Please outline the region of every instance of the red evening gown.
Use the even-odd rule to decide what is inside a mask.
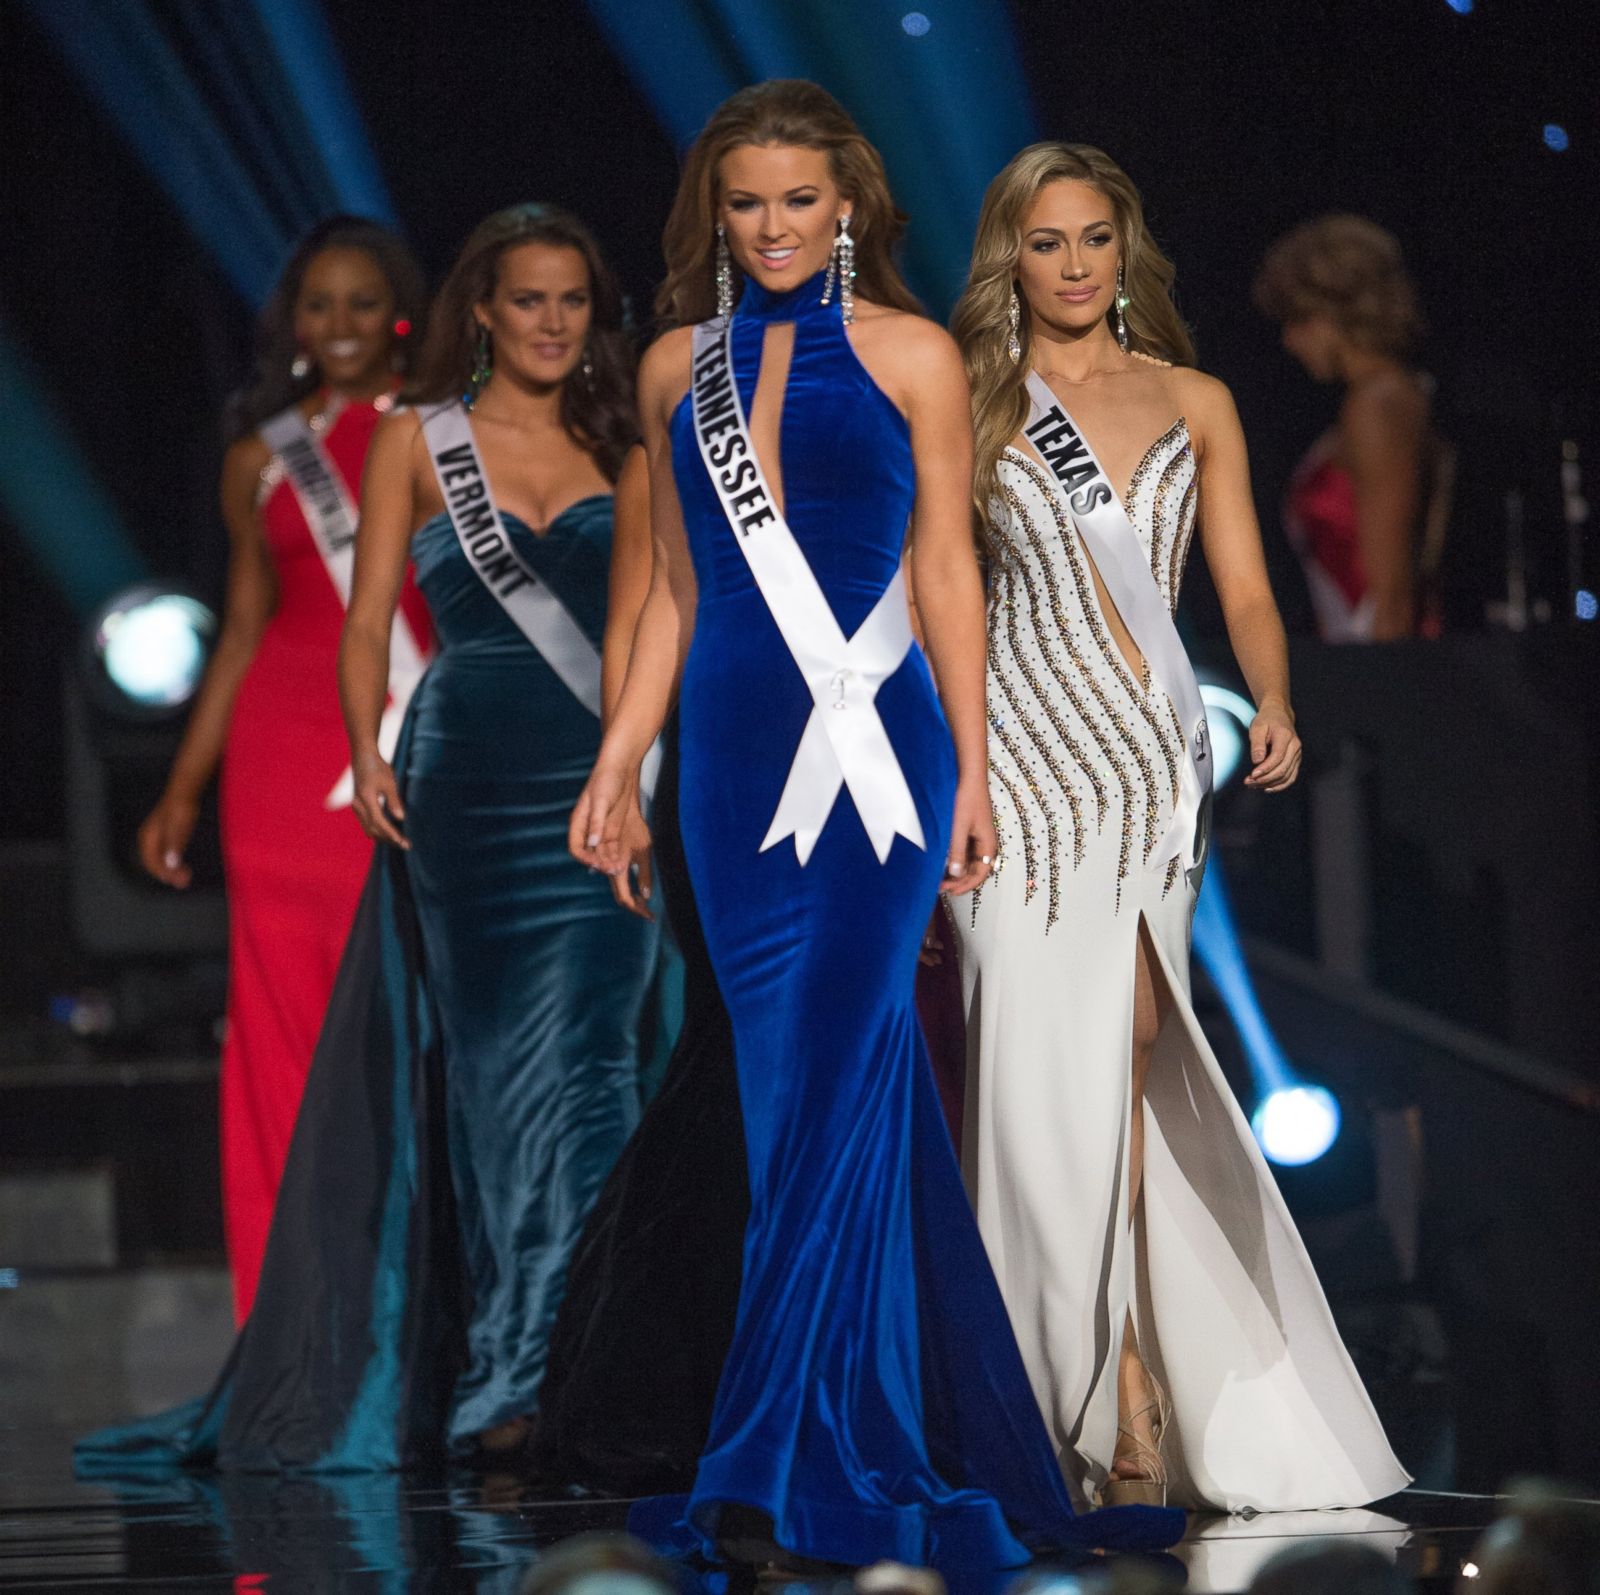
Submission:
[[[235,703],[222,767],[220,819],[230,916],[230,976],[221,1072],[221,1139],[225,1230],[239,1321],[251,1307],[276,1194],[310,1061],[371,856],[371,845],[348,806],[330,810],[326,803],[350,759],[337,696],[336,657],[344,610],[292,489],[275,460],[265,476],[259,515],[278,579],[278,602]],[[338,412],[320,440],[355,499],[369,443],[382,413],[372,404],[348,403]],[[426,608],[409,575],[401,601],[419,643],[432,639]]]

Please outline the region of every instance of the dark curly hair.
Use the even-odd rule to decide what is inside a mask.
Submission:
[[[473,308],[493,296],[501,258],[509,249],[533,242],[576,249],[587,263],[592,295],[592,318],[586,351],[593,375],[576,372],[561,386],[561,420],[568,433],[591,454],[609,480],[616,481],[628,451],[640,438],[634,396],[635,349],[625,325],[625,302],[622,290],[588,227],[573,215],[549,205],[528,202],[495,212],[473,230],[436,295],[415,379],[402,396],[408,404],[434,404],[462,396],[469,386],[478,331]]]
[[[1309,221],[1277,240],[1267,252],[1254,286],[1254,302],[1265,315],[1283,325],[1324,314],[1359,346],[1399,358],[1412,350],[1424,331],[1414,283],[1406,269],[1398,240],[1380,225],[1357,215],[1336,214]]]
[[[313,259],[328,249],[358,249],[368,254],[386,278],[394,301],[396,318],[410,323],[410,331],[396,342],[402,373],[409,370],[411,354],[419,345],[428,300],[423,272],[406,244],[393,231],[367,218],[340,213],[318,223],[297,243],[258,319],[256,333],[256,366],[251,382],[230,398],[225,412],[224,433],[230,443],[254,432],[259,425],[315,390],[321,378],[314,368],[298,379],[290,371],[298,351],[294,331],[295,309],[304,277]]]

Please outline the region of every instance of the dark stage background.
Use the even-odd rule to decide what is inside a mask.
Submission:
[[[1338,658],[1308,642],[1296,652],[1299,706],[1316,777],[1348,764],[1372,888],[1364,956],[1329,973],[1309,787],[1275,806],[1234,794],[1219,812],[1221,853],[1270,1015],[1296,1061],[1321,1068],[1378,1127],[1357,1148],[1395,1132],[1429,1148],[1419,1256],[1409,1269],[1359,1226],[1381,1178],[1357,1177],[1359,1202],[1298,1191],[1313,1249],[1408,1462],[1438,1482],[1491,1489],[1513,1468],[1542,1467],[1600,1480],[1600,1416],[1588,1355],[1600,1316],[1600,1244],[1591,1232],[1600,1179],[1600,1059],[1590,1020],[1600,958],[1600,634],[1570,620],[1557,468],[1564,438],[1600,467],[1594,232],[1600,145],[1593,7],[1578,0],[1349,0],[1345,3],[1134,4],[1014,0],[964,58],[983,95],[938,94],[923,104],[946,144],[1012,127],[1104,146],[1140,185],[1206,366],[1233,387],[1250,441],[1269,563],[1290,630],[1309,630],[1309,605],[1276,512],[1292,464],[1333,415],[1335,395],[1308,382],[1249,303],[1252,278],[1269,242],[1293,224],[1335,209],[1369,214],[1402,239],[1432,327],[1422,356],[1461,466],[1445,571],[1450,639]],[[0,385],[7,470],[26,470],[36,409],[54,407],[149,571],[220,599],[227,545],[214,504],[224,397],[247,373],[253,312],[37,19],[50,0],[0,0],[0,352],[11,349]],[[322,9],[397,214],[436,280],[469,228],[493,208],[532,198],[572,207],[597,227],[646,322],[678,153],[634,67],[689,83],[703,64],[671,17],[687,12],[720,29],[718,70],[737,73],[775,12],[804,17],[856,65],[815,74],[863,118],[913,78],[926,42],[900,26],[906,5],[847,0],[751,5],[326,0]],[[66,557],[92,541],[71,517],[25,528],[0,497],[0,858],[13,889],[0,908],[0,1036],[74,974],[58,887],[66,822],[61,684],[83,625],[41,549]],[[119,1214],[120,1257],[214,1249],[216,1218],[179,1194],[212,1178],[211,1078],[168,1073],[141,1122],[103,1081],[64,1114],[50,1080],[23,1068],[0,1106],[0,1157],[80,1158],[83,1125],[104,1127],[103,1154],[151,1189]],[[1525,638],[1474,636],[1505,589],[1504,499],[1523,495],[1533,596],[1551,602],[1552,620]],[[75,14],[136,11],[184,53],[233,0],[61,0]],[[952,173],[945,191],[912,207],[911,251],[969,225],[982,188]],[[1198,559],[1186,590],[1187,623],[1204,652],[1217,653],[1220,619]],[[973,12],[921,0],[934,39]]]

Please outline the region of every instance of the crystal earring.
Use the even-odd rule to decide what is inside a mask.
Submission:
[[[290,366],[290,375],[294,381],[299,382],[309,375],[312,369],[313,363],[304,343],[300,343]]]
[[[469,387],[466,401],[470,406],[491,378],[493,367],[493,356],[491,339],[487,328],[479,322],[474,353],[474,362],[469,378]]]
[[[718,223],[716,231],[717,238],[715,275],[717,316],[723,319],[730,318],[733,308],[733,291],[731,258],[726,239],[725,225]]]
[[[830,256],[821,301],[824,305],[831,303],[835,285],[838,289],[842,321],[848,326],[854,319],[853,287],[856,275],[854,260],[855,245],[849,230],[850,217],[847,212],[839,217],[838,230]]]
[[[1019,335],[1021,319],[1021,303],[1014,283],[1010,295],[1008,318],[1009,333],[1007,343],[1007,353],[1013,365],[1020,363],[1022,352]]]
[[[592,381],[595,369],[592,357],[586,344],[580,368],[584,379]]]
[[[1129,340],[1125,312],[1131,302],[1125,290],[1124,271],[1123,267],[1119,262],[1115,298],[1116,330],[1117,340],[1122,351],[1126,353],[1129,347]]]

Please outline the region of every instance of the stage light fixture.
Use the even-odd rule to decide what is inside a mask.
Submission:
[[[1342,1114],[1337,1099],[1324,1087],[1302,1083],[1273,1089],[1260,1101],[1251,1117],[1252,1130],[1267,1159],[1282,1167],[1302,1167],[1326,1155],[1339,1135]]]
[[[209,607],[185,592],[146,581],[121,591],[98,609],[87,630],[88,673],[95,695],[102,706],[128,717],[143,720],[163,718],[186,705],[198,689],[217,623]]]
[[[1591,622],[1600,617],[1600,597],[1592,590],[1585,588],[1577,591],[1574,602],[1574,610],[1577,620]]]
[[[1446,0],[1451,10],[1461,15],[1467,15],[1473,11],[1475,0]]]
[[[909,36],[919,38],[925,36],[931,30],[932,24],[927,15],[919,11],[912,11],[905,14],[901,20],[902,29]]]
[[[1570,141],[1569,136],[1565,128],[1558,124],[1546,124],[1543,129],[1543,141],[1550,150],[1557,152],[1565,152],[1569,147]]]

